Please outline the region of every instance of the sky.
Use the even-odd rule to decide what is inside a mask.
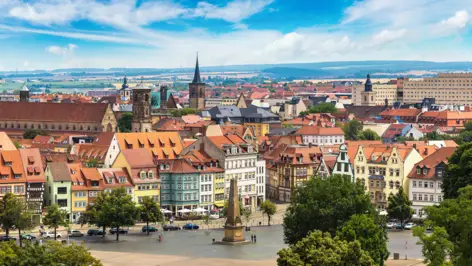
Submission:
[[[0,0],[0,71],[69,68],[110,68],[114,67],[143,68],[168,68],[193,67],[197,51],[201,66],[314,62],[335,61],[375,60],[472,61],[472,37],[470,29],[472,25],[472,0],[232,0],[9,0]]]

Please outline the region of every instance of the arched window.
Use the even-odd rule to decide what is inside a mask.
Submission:
[[[88,131],[92,130],[91,129],[90,124],[87,128]]]

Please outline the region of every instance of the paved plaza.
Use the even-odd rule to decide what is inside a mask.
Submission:
[[[223,230],[211,230],[209,234],[202,229],[194,231],[180,231],[162,232],[164,240],[161,244],[158,241],[158,233],[154,233],[149,236],[138,231],[132,231],[127,235],[120,235],[120,242],[114,242],[115,235],[109,235],[104,239],[98,236],[88,236],[72,239],[75,241],[84,241],[85,245],[94,251],[101,252],[120,252],[124,257],[128,257],[147,258],[157,255],[172,261],[177,258],[178,260],[187,259],[198,260],[199,259],[232,260],[239,260],[259,262],[275,262],[277,255],[277,251],[288,246],[283,241],[283,227],[277,224],[276,226],[252,227],[252,231],[257,235],[257,243],[235,247],[222,245],[212,245],[212,239],[221,240],[223,236]],[[409,259],[422,259],[421,246],[416,244],[416,240],[411,231],[404,231],[400,232],[389,232],[389,240],[388,247],[392,258],[394,253],[400,253],[400,258],[404,259],[406,254]],[[250,234],[246,231],[246,238],[250,240]]]

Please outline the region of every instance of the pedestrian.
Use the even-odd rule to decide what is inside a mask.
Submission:
[[[254,236],[252,232],[251,235],[251,242],[254,242]]]
[[[255,233],[254,235],[254,243],[258,242],[257,241],[257,237]]]

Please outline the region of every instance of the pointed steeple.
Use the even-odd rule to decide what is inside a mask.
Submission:
[[[202,83],[200,75],[199,64],[198,58],[198,54],[197,52],[196,65],[195,70],[194,77],[192,82],[193,84]]]

